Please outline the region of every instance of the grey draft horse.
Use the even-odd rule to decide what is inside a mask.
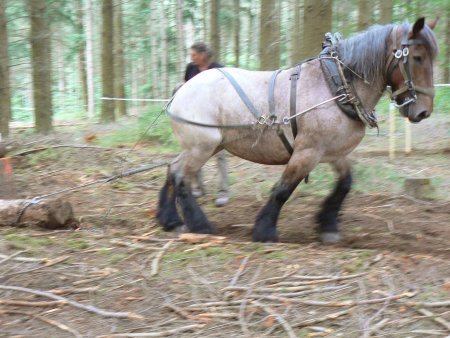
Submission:
[[[319,60],[315,59],[301,64],[301,73],[295,93],[297,100],[297,112],[315,107],[306,113],[296,116],[295,121],[298,128],[297,137],[293,136],[289,124],[278,123],[292,146],[293,152],[289,153],[279,138],[275,129],[267,125],[255,123],[255,118],[224,74],[216,69],[205,71],[186,83],[176,94],[168,109],[172,118],[171,125],[183,151],[170,163],[166,183],[160,192],[157,219],[166,232],[184,224],[191,233],[214,233],[214,229],[192,195],[190,188],[190,180],[212,155],[223,149],[241,158],[258,163],[272,165],[286,165],[281,178],[273,188],[269,200],[257,215],[253,233],[253,240],[263,242],[278,242],[278,236],[276,226],[281,208],[301,181],[321,162],[331,163],[339,177],[336,187],[325,200],[317,216],[320,239],[325,242],[335,242],[339,240],[337,216],[345,197],[350,190],[352,181],[350,161],[346,157],[361,141],[365,134],[365,124],[360,120],[350,118],[340,109],[329,88]],[[412,25],[406,22],[400,25],[375,26],[351,38],[339,41],[337,47],[343,66],[359,76],[353,77],[351,83],[365,111],[372,111],[388,85],[392,88],[393,98],[400,107],[400,112],[412,122],[418,122],[430,116],[433,109],[433,63],[438,51],[436,40],[432,31],[436,21],[425,24],[425,19],[421,18]],[[227,68],[227,73],[231,75],[240,86],[254,106],[265,115],[269,114],[268,94],[271,72]],[[289,78],[295,69],[291,68],[279,73],[274,91],[274,103],[278,122],[289,117],[290,89]],[[184,222],[177,212],[177,202],[182,213]],[[238,128],[252,124],[253,128]]]

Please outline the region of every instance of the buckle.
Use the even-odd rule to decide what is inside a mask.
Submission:
[[[401,58],[403,54],[402,50],[399,49],[394,52],[394,57],[398,59],[399,59]]]

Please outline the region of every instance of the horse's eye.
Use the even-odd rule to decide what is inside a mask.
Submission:
[[[413,56],[414,61],[419,64],[423,63],[422,62],[422,57],[420,56]]]

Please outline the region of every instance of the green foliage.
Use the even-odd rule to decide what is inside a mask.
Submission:
[[[154,105],[136,120],[128,124],[121,129],[107,135],[102,136],[98,142],[101,146],[113,147],[119,145],[124,145],[133,146],[138,140],[140,144],[146,143],[156,147],[159,151],[172,153],[180,150],[169,124],[169,118],[163,111],[161,114],[162,105]]]

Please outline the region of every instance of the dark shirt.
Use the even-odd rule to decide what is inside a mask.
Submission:
[[[200,73],[201,72],[197,65],[196,65],[193,63],[189,63],[186,68],[185,76],[184,80],[187,81],[189,80]],[[217,68],[221,68],[224,66],[220,64],[215,62],[213,62],[209,65],[208,69]]]

